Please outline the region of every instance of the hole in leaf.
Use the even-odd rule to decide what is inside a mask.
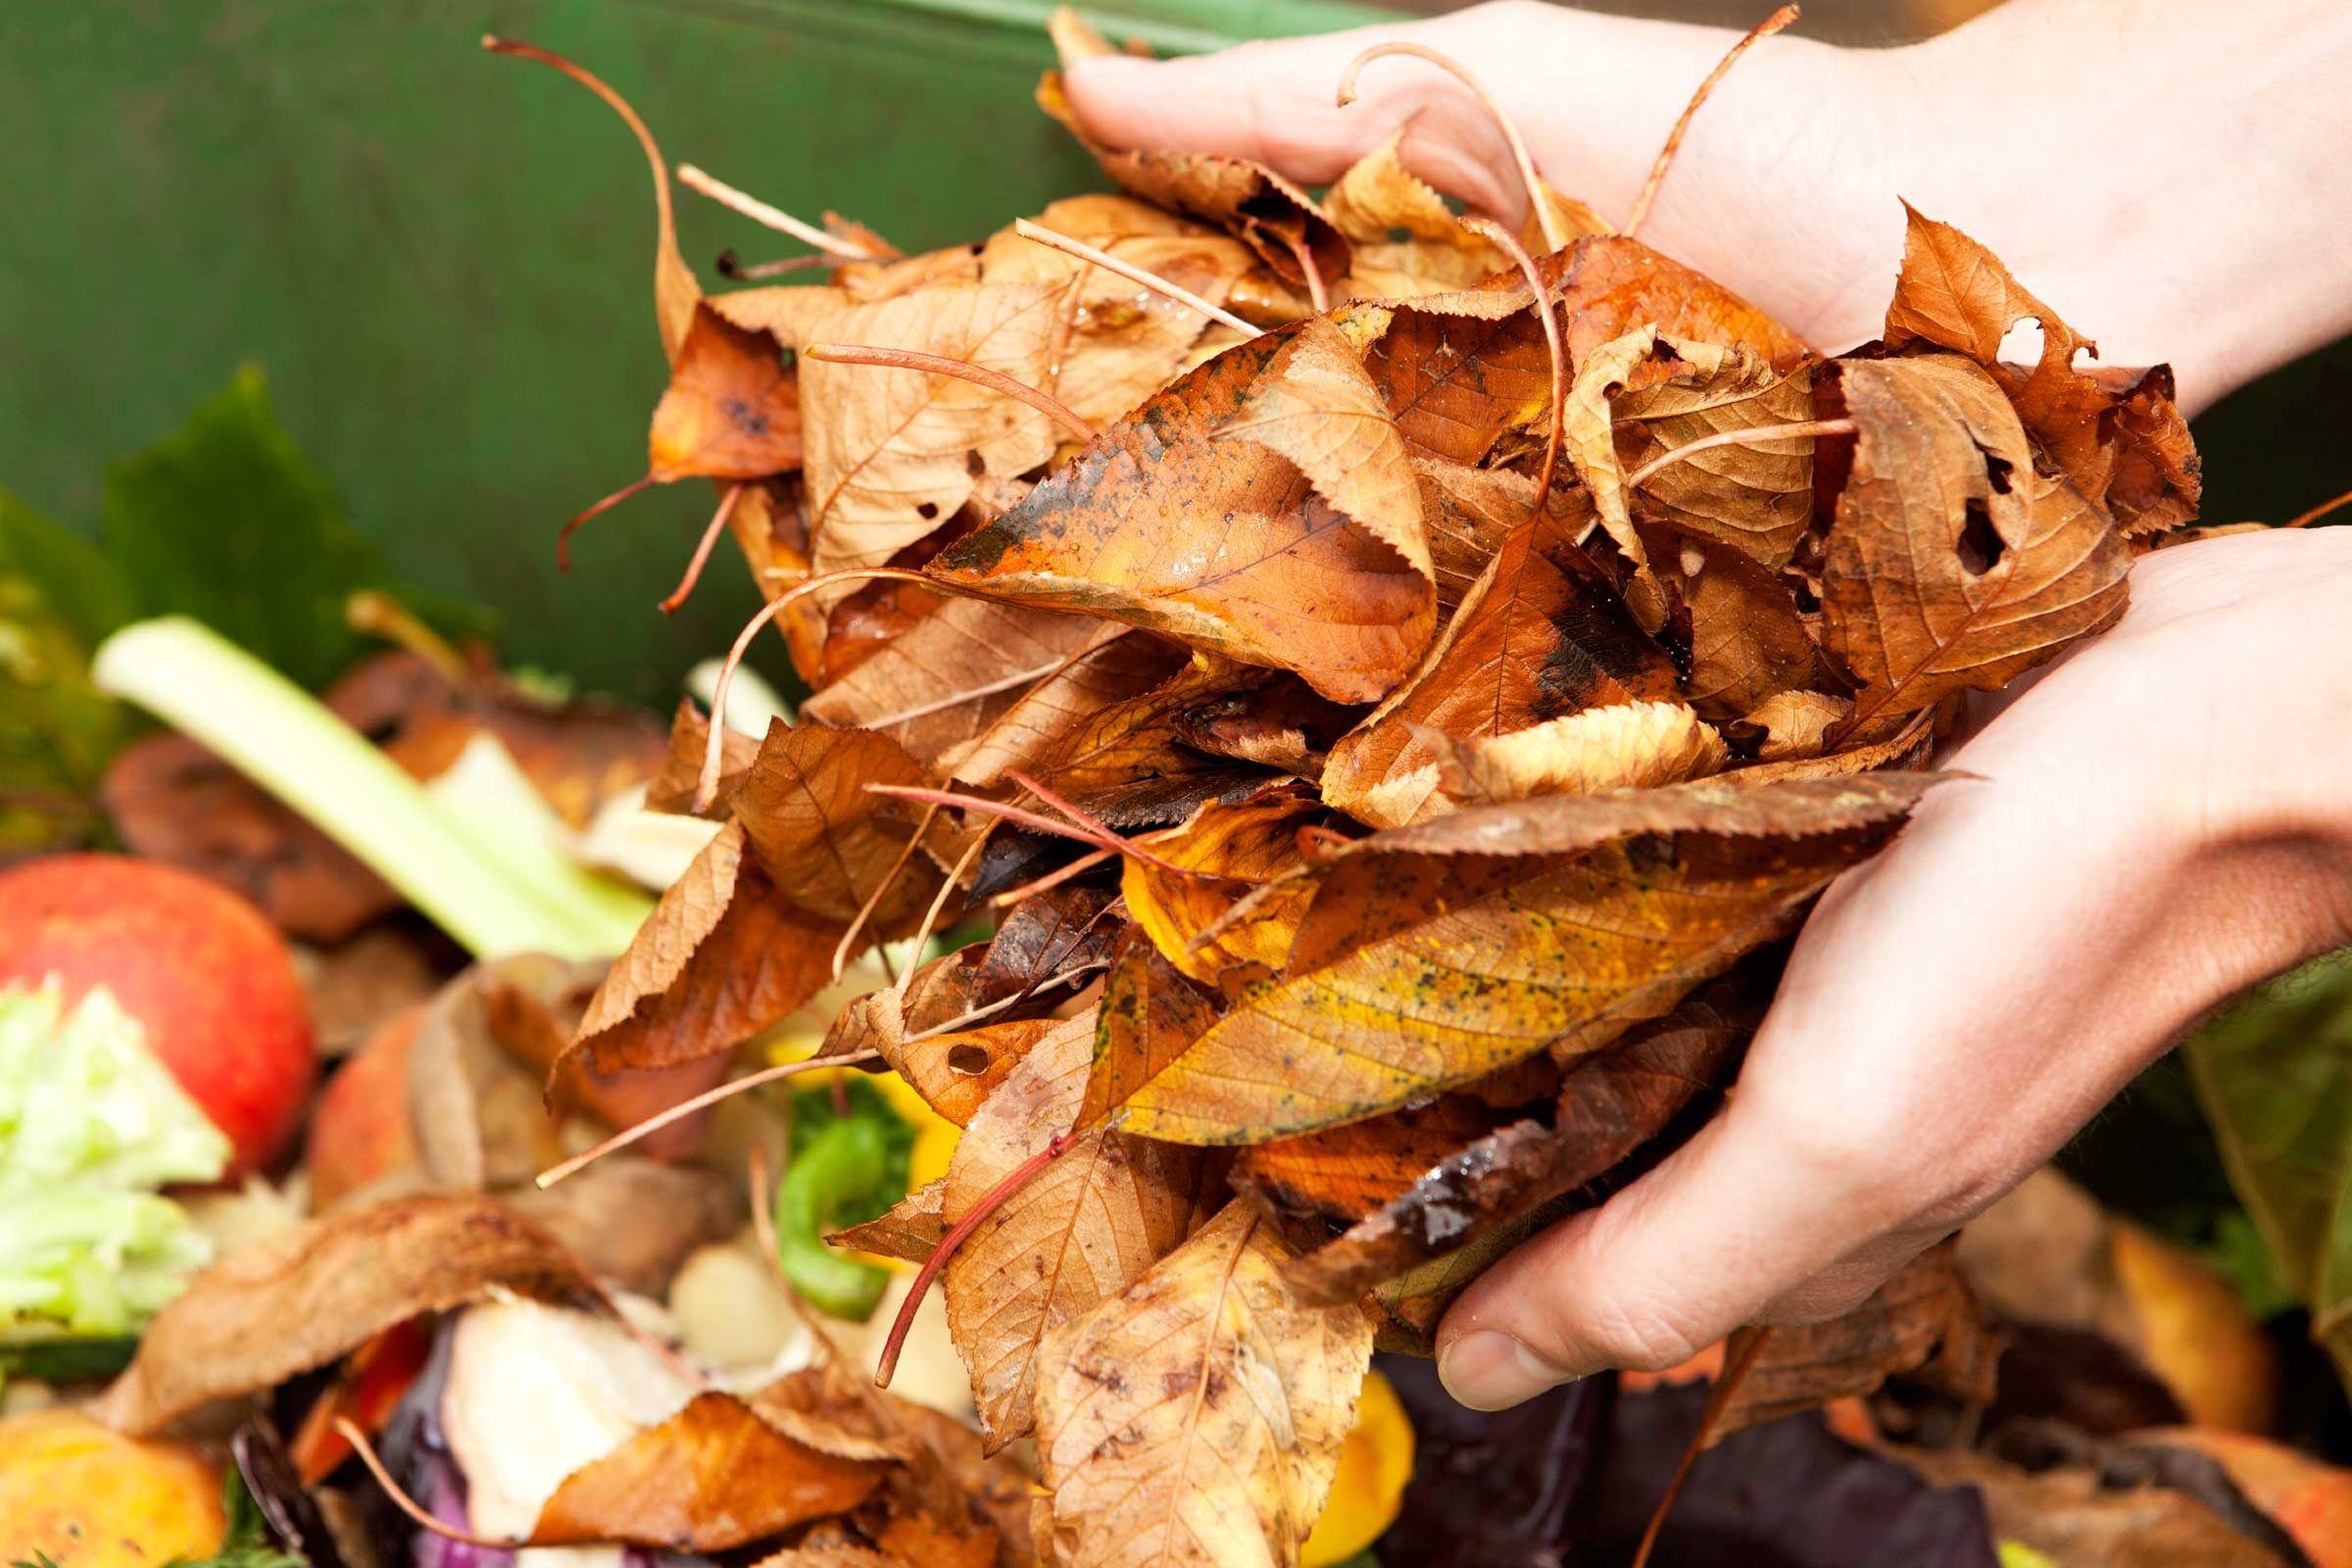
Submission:
[[[985,461],[977,449],[967,450],[966,461],[967,473],[970,477],[977,478],[984,476],[987,470]]]
[[[983,1047],[967,1043],[952,1047],[945,1057],[951,1071],[969,1076],[979,1076],[988,1070],[991,1060],[990,1053]]]
[[[2043,352],[2044,334],[2040,321],[2028,316],[2019,319],[2002,338],[1996,352],[1999,361],[2021,365],[2031,365],[2038,362]]]
[[[2005,544],[1991,524],[1983,500],[1971,499],[1967,504],[1964,523],[1956,544],[1957,555],[1963,569],[1973,576],[1982,576],[1998,563],[2005,549]]]
[[[1990,486],[1995,494],[2006,495],[2011,493],[2013,466],[2009,461],[1991,453],[1983,453]]]
[[[938,517],[940,510],[937,504],[927,501],[918,504],[915,509],[918,515],[925,520],[934,520]]]

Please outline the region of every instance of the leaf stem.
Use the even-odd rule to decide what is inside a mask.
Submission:
[[[710,707],[712,716],[692,808],[697,814],[708,811],[715,798],[723,762],[724,723],[727,696],[735,673],[760,630],[799,599],[822,587],[849,580],[884,579],[908,581],[936,588],[936,582],[919,571],[892,566],[851,567],[808,577],[771,599],[746,622],[721,664],[713,683]]]
[[[1032,896],[1057,887],[1115,857],[1118,852],[1106,849],[1097,850],[1024,885],[994,895],[989,901],[991,907],[1009,907]]]
[[[1645,220],[1668,170],[1692,120],[1712,91],[1742,54],[1759,40],[1779,31],[1797,20],[1801,9],[1795,4],[1785,4],[1735,43],[1696,90],[1676,122],[1648,173],[1622,233],[1632,239]]]
[[[1013,230],[1025,238],[1104,269],[1252,338],[1259,335],[1257,328],[1238,316],[1154,273],[1117,258],[1098,248],[1025,219],[1015,220]]]
[[[716,270],[723,276],[735,281],[757,281],[769,277],[828,266],[829,257],[820,254],[791,257],[760,263],[744,264],[731,246],[721,250],[713,265]]]
[[[962,379],[1020,401],[1064,425],[1082,441],[1093,442],[1099,433],[1094,426],[1053,396],[994,369],[961,360],[898,348],[814,343],[799,349],[801,359],[820,362],[909,369]]]
[[[1697,1429],[1681,1458],[1663,1496],[1650,1518],[1629,1568],[1645,1568],[1666,1519],[1699,1454],[1705,1449],[1710,1430],[1755,1363],[1772,1335],[1770,1327],[1752,1329],[1744,1343],[1738,1345],[1719,1373],[1707,1400]]]
[[[1564,433],[1565,405],[1568,389],[1567,359],[1557,315],[1552,305],[1549,289],[1536,264],[1518,238],[1494,220],[1473,215],[1462,220],[1464,225],[1504,251],[1522,270],[1534,294],[1534,303],[1544,331],[1551,378],[1551,426],[1546,441],[1530,517],[1540,516],[1554,478]]]
[[[1771,440],[1856,434],[1857,426],[1851,418],[1834,418],[1774,425],[1754,426],[1717,432],[1662,453],[1625,476],[1626,489],[1635,489],[1668,466],[1708,450]]]
[[[865,899],[837,945],[832,961],[832,978],[837,983],[841,980],[854,941],[865,926],[881,900],[903,871],[942,808],[934,804],[928,807],[920,822],[884,876]],[[886,947],[881,950],[887,962]],[[913,956],[919,956],[919,946]]]
[[[874,1379],[876,1387],[887,1388],[892,1380],[907,1332],[928,1289],[956,1250],[972,1232],[1049,1163],[1057,1158],[1078,1141],[1079,1135],[1073,1130],[1055,1134],[1047,1145],[999,1181],[948,1231],[920,1268],[901,1305],[881,1351]]]
[[[2303,528],[2352,502],[2352,490],[2348,490],[2308,510],[2279,526],[2287,528]]]
[[[729,1081],[681,1102],[625,1128],[592,1148],[564,1160],[537,1175],[534,1185],[542,1191],[551,1188],[593,1162],[633,1144],[670,1124],[724,1100],[799,1073],[821,1067],[854,1065],[859,1062],[880,1059],[879,1053],[871,1049],[830,1056],[816,1056],[774,1065]]]
[[[510,1552],[529,1544],[522,1537],[494,1538],[468,1532],[441,1521],[408,1494],[389,1473],[366,1433],[348,1417],[334,1417],[333,1428],[351,1446],[393,1506],[422,1530],[456,1543]]]
[[[665,614],[672,614],[684,604],[695,588],[720,534],[726,526],[746,485],[737,482],[726,490],[715,513],[702,534],[680,582],[668,597],[660,602],[659,609]]]
[[[560,532],[558,542],[559,569],[566,571],[570,569],[569,542],[575,531],[586,521],[651,487],[656,481],[650,473],[592,503],[568,520]]]
[[[1297,260],[1308,289],[1310,302],[1315,312],[1320,314],[1330,310],[1330,300],[1327,287],[1314,261],[1311,248],[1300,235],[1285,235],[1286,242]]]
[[[1429,46],[1402,40],[1390,40],[1372,44],[1357,55],[1344,70],[1335,100],[1344,109],[1355,100],[1357,79],[1363,68],[1374,60],[1392,56],[1408,56],[1426,61],[1447,72],[1471,91],[1500,129],[1522,180],[1527,201],[1535,213],[1548,250],[1558,251],[1571,242],[1544,196],[1543,183],[1531,154],[1514,122],[1483,81],[1462,63]]]
[[[677,179],[687,187],[765,226],[791,235],[819,250],[848,261],[881,260],[864,247],[827,232],[718,179],[689,163],[677,169]]]

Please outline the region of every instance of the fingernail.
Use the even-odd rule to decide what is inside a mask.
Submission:
[[[1492,1411],[1514,1405],[1580,1376],[1545,1360],[1509,1334],[1495,1330],[1479,1330],[1463,1336],[1439,1351],[1438,1372],[1446,1389],[1460,1403],[1475,1410]]]

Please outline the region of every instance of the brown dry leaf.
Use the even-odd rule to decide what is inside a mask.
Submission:
[[[922,771],[894,739],[868,730],[793,726],[775,720],[733,799],[734,815],[770,882],[797,906],[814,916],[846,925],[866,905],[907,847],[919,809],[866,788],[873,784],[907,786],[923,783]],[[905,865],[873,910],[871,925],[885,936],[922,913],[937,887],[935,876],[917,857]]]
[[[1358,526],[1387,545],[1425,578],[1434,576],[1420,507],[1419,485],[1403,442],[1346,329],[1318,316],[1299,324],[1280,358],[1280,369],[1250,383],[1231,413],[1220,419],[1212,439],[1254,443],[1288,459],[1312,482],[1318,493]]]
[[[951,599],[804,704],[802,717],[816,724],[869,729],[892,738],[915,760],[936,771],[948,754],[978,739],[1024,699],[1026,686],[1006,683],[1027,674],[1039,683],[1104,634],[1106,627],[1088,618],[981,600]]]
[[[137,740],[116,757],[103,776],[101,799],[125,847],[138,856],[193,872],[244,896],[292,938],[325,944],[341,943],[370,921],[405,905],[407,900],[339,845],[199,742],[166,730]]]
[[[1740,1330],[1727,1345],[1726,1365],[1737,1365],[1755,1335],[1765,1337],[1752,1364],[1708,1422],[1710,1444],[1737,1431],[1842,1397],[1867,1394],[1898,1374],[1922,1379],[1970,1403],[1989,1404],[2001,1344],[1953,1261],[1951,1244],[1946,1241],[1907,1264],[1859,1306],[1837,1319],[1799,1327]]]
[[[704,1246],[725,1241],[745,1223],[745,1185],[725,1170],[671,1164],[626,1152],[606,1156],[546,1191],[528,1182],[500,1195],[511,1208],[544,1227],[596,1277],[618,1289],[661,1298],[689,1255]]]
[[[788,1547],[758,1559],[752,1568],[906,1568],[909,1559],[869,1547],[848,1544]]]
[[[1188,979],[1140,929],[1129,927],[1114,952],[1099,1006],[1095,1055],[1077,1124],[1092,1129],[1125,1105],[1129,1097],[1169,1065],[1204,1032],[1222,1010],[1216,996]]]
[[[1541,322],[1530,308],[1533,295],[1515,270],[1479,288],[1383,305],[1387,328],[1364,352],[1364,367],[1380,390],[1409,452],[1415,458],[1475,466],[1486,460],[1504,431],[1535,421],[1548,409],[1551,395],[1550,363]],[[1344,318],[1371,309],[1355,305],[1334,313]]]
[[[1040,770],[1094,716],[1162,685],[1184,667],[1189,656],[1181,646],[1152,635],[1118,626],[1093,623],[1089,645],[1048,677],[1028,687],[970,744],[941,759],[956,782],[985,789],[1002,783],[1008,772]]]
[[[1285,675],[1249,689],[1211,698],[1181,714],[1175,734],[1183,744],[1205,754],[1249,762],[1310,780],[1319,779],[1330,747],[1360,720],[1363,710],[1322,699],[1295,677]]]
[[[597,1078],[672,1068],[693,1061],[722,1061],[736,1045],[786,1017],[828,983],[843,922],[812,915],[785,898],[748,850],[742,823],[729,822],[663,896],[596,993],[558,1070],[580,1069]]]
[[[1206,1166],[1199,1152],[1098,1129],[1085,1134],[1032,1176],[966,1238],[945,1267],[947,1310],[956,1346],[971,1373],[973,1394],[992,1451],[1030,1431],[1038,1346],[1048,1334],[1116,1296],[1185,1238]],[[1044,1038],[971,1119],[949,1169],[942,1214],[957,1219],[1075,1122],[1085,1097],[1096,1030],[1091,1011]]]
[[[1893,1446],[1886,1452],[1934,1486],[1970,1486],[1983,1496],[1991,1529],[2000,1540],[2019,1543],[2069,1568],[2287,1568],[2297,1560],[2238,1531],[2198,1497],[2160,1481],[2112,1479],[2096,1469],[2066,1467],[2032,1473],[1980,1450]],[[2236,1506],[2252,1511],[2242,1497]]]
[[[886,1062],[940,1115],[959,1126],[967,1125],[982,1104],[1027,1055],[1042,1043],[1060,1034],[1080,1034],[1091,1042],[1094,1026],[1091,1016],[1068,1020],[1029,1019],[995,1021],[919,1040],[893,1042],[884,1030],[874,1030],[875,1042]]]
[[[1074,282],[1063,303],[1069,318],[1063,355],[1047,390],[1086,420],[1101,426],[1120,418],[1189,366],[1191,352],[1210,322],[1202,315],[1094,264],[1032,241],[1006,228],[992,237],[980,255],[981,276],[988,282]],[[1221,307],[1240,278],[1256,264],[1249,248],[1232,239],[1129,197],[1094,193],[1054,202],[1035,218],[1040,226],[1094,246]]]
[[[1352,245],[1351,284],[1359,295],[1390,297],[1468,288],[1512,265],[1509,257],[1463,224],[1437,191],[1404,167],[1399,148],[1412,123],[1409,119],[1330,186],[1323,203],[1326,214]]]
[[[1122,151],[1103,147],[1087,136],[1069,108],[1058,72],[1043,74],[1035,94],[1040,108],[1068,130],[1124,191],[1142,200],[1223,228],[1250,247],[1263,265],[1289,284],[1303,284],[1304,276],[1295,246],[1305,249],[1325,282],[1333,284],[1349,273],[1349,246],[1310,195],[1275,172],[1248,160],[1176,151]]]
[[[1293,1254],[1248,1200],[1238,1200],[1124,1292],[1050,1337],[1038,1359],[1037,1431],[1040,1465],[1053,1494],[1047,1549],[1068,1568],[1143,1563],[1219,1568],[1241,1563],[1292,1564],[1326,1499],[1371,1351],[1372,1320],[1358,1304],[1309,1309],[1291,1297],[1280,1272]]]
[[[927,570],[943,580],[987,595],[1126,621],[1249,663],[1293,669],[1326,697],[1346,702],[1374,700],[1402,678],[1426,645],[1434,624],[1434,592],[1429,576],[1337,510],[1314,479],[1256,440],[1275,432],[1261,422],[1246,441],[1217,438],[1252,408],[1283,407],[1269,389],[1285,382],[1302,363],[1318,376],[1330,367],[1321,350],[1336,330],[1318,319],[1312,329],[1270,333],[1239,346],[1169,386],[1043,483],[1016,510],[949,548]],[[1186,548],[1171,551],[1166,529],[1181,516]]]
[[[304,1222],[236,1251],[203,1271],[146,1329],[133,1361],[92,1409],[106,1423],[134,1437],[161,1433],[214,1401],[263,1390],[337,1359],[385,1329],[423,1312],[441,1311],[480,1298],[494,1288],[558,1298],[592,1295],[593,1287],[569,1253],[550,1234],[484,1195],[421,1194]]]
[[[1401,826],[1419,816],[1438,789],[1437,760],[1412,732],[1416,724],[1468,740],[1508,732],[1599,706],[1673,698],[1677,681],[1667,652],[1637,628],[1585,555],[1562,534],[1549,513],[1511,533],[1411,681],[1333,749],[1321,781],[1326,802],[1375,826]]]
[[[1420,481],[1424,519],[1436,576],[1441,613],[1448,616],[1467,597],[1511,533],[1533,515],[1536,497],[1535,477],[1505,468],[1482,468],[1417,456],[1413,466]],[[1544,500],[1550,525],[1560,537],[1575,539],[1593,518],[1590,498],[1563,471]]]
[[[1830,732],[1851,715],[1853,705],[1849,699],[1811,691],[1782,691],[1765,700],[1741,718],[1740,722],[1764,731],[1755,755],[1765,762],[1806,759],[1820,755]]]
[[[441,988],[419,1019],[405,1054],[406,1113],[425,1183],[438,1188],[479,1190],[518,1186],[563,1155],[559,1122],[547,1102],[541,1078],[506,1051],[492,1029],[487,985],[494,967],[514,970],[509,989],[571,967],[540,956],[523,956],[473,966]]]
[[[943,1175],[911,1193],[878,1218],[826,1236],[827,1243],[835,1247],[919,1264],[928,1259],[944,1240],[949,1227],[944,1210],[947,1178]]]
[[[533,1546],[621,1544],[676,1550],[708,1551],[761,1542],[803,1523],[849,1512],[872,1494],[883,1478],[884,1462],[841,1457],[798,1442],[771,1422],[757,1403],[724,1392],[701,1393],[668,1420],[636,1434],[609,1453],[567,1476],[546,1501],[529,1539]]]
[[[1534,294],[1516,270],[1456,293],[1396,303],[1386,332],[1364,358],[1414,456],[1472,466],[1485,461],[1504,431],[1536,422],[1549,408],[1550,367],[1542,325],[1531,310]],[[1539,269],[1563,316],[1567,351],[1580,373],[1598,347],[1643,325],[1675,339],[1747,351],[1782,372],[1801,364],[1809,354],[1802,342],[1718,284],[1629,238],[1605,234],[1580,238],[1564,252],[1539,259]]]
[[[649,432],[649,477],[662,484],[696,476],[724,480],[753,480],[800,467],[803,456],[798,379],[783,364],[777,343],[767,334],[735,325],[700,301],[672,368],[671,381],[656,408]]]
[[[549,701],[491,671],[454,685],[416,656],[399,653],[368,661],[333,689],[344,700],[333,707],[364,732],[384,735],[383,750],[416,779],[431,779],[446,770],[483,733],[497,740],[555,812],[573,828],[585,828],[603,806],[653,778],[663,763],[666,740],[659,718],[627,704],[592,697]]]
[[[1965,354],[1990,374],[2014,405],[2022,424],[2064,469],[2071,482],[2132,537],[2160,531],[2194,520],[2201,496],[2200,465],[2185,421],[2175,404],[2170,367],[2136,369],[2077,368],[2078,355],[2096,350],[2016,280],[1990,252],[1958,229],[1923,216],[1906,202],[1906,246],[1896,291],[1887,313],[1885,340],[1891,349],[1930,345]],[[2036,321],[2041,331],[2041,356],[2030,370],[2003,363],[1998,350],[2007,333],[2024,320]]]
[[[1132,695],[1106,701],[1043,749],[1033,772],[1062,793],[1080,797],[1129,785],[1140,779],[1174,778],[1197,772],[1229,772],[1229,768],[1194,752],[1185,742],[1192,716],[1209,703],[1221,702],[1269,678],[1266,672],[1217,657],[1195,655],[1167,675]]]
[[[1581,370],[1593,349],[1642,324],[1651,322],[1662,336],[1748,351],[1782,372],[1790,371],[1812,355],[1803,341],[1742,299],[1701,274],[1626,236],[1605,233],[1578,240],[1569,250],[1554,291],[1562,311],[1571,362]]]
[[[1211,803],[1201,808],[1178,836],[1154,841],[1152,853],[1173,865],[1216,873],[1212,876],[1180,876],[1136,858],[1125,860],[1121,884],[1130,916],[1180,971],[1211,987],[1223,971],[1239,963],[1280,967],[1313,888],[1302,881],[1289,882],[1271,898],[1254,901],[1246,918],[1227,921],[1237,903],[1257,885],[1273,881],[1304,864],[1297,844],[1297,829],[1323,812],[1320,802],[1311,797],[1279,790],[1234,804]],[[1220,927],[1213,938],[1200,939],[1211,926]]]
[[[1645,547],[1633,522],[1613,425],[1615,397],[1685,374],[1689,368],[1653,326],[1644,325],[1596,347],[1578,361],[1576,374],[1567,394],[1562,449],[1593,502],[1597,520],[1632,569],[1621,596],[1637,623],[1653,635],[1664,626],[1670,608],[1649,563]]]
[[[1061,433],[1046,416],[1027,404],[958,378],[918,371],[803,360],[799,369],[813,564],[820,571],[880,564],[946,522],[972,497],[979,476],[1017,476],[1049,460]],[[1058,352],[1065,283],[930,287],[878,303],[846,306],[810,324],[808,332],[824,341],[857,346],[907,349],[969,362],[1035,387],[1048,384]]]
[[[1148,1136],[1200,1144],[1252,1143],[1364,1117],[1487,1074],[1544,1049],[1564,1056],[1599,1048],[1635,1022],[1663,1014],[1690,990],[1788,926],[1816,891],[1886,841],[1931,780],[1925,775],[1884,775],[1749,788],[1724,781],[1532,801],[1467,810],[1351,843],[1328,861],[1283,978],[1258,987],[1126,1101],[1126,1127]]]
[[[1661,523],[1684,535],[1712,539],[1741,550],[1771,569],[1784,565],[1812,520],[1814,437],[1777,438],[1722,446],[1668,465],[1644,481],[1633,503],[1644,521]],[[1660,384],[1625,393],[1614,401],[1616,455],[1624,472],[1696,440],[1763,426],[1803,422],[1815,417],[1809,368],[1782,375],[1756,354],[1701,342],[1675,340],[1671,347],[1690,369]]]
[[[1787,582],[1739,550],[1720,545],[1690,545],[1699,570],[1679,569],[1680,594],[1690,613],[1690,661],[1682,691],[1701,716],[1719,722],[1740,718],[1779,693],[1795,689],[1842,689],[1843,681],[1830,670]]]
[[[1249,1147],[1238,1155],[1229,1180],[1280,1219],[1322,1219],[1350,1225],[1411,1191],[1425,1175],[1494,1131],[1500,1118],[1494,1108],[1469,1095],[1449,1095],[1386,1115],[1301,1136]],[[1345,1297],[1323,1297],[1324,1301],[1351,1298],[1362,1291]]]
[[[2131,556],[2110,520],[2067,481],[2038,474],[2017,418],[1997,385],[1983,370],[1957,357],[1934,356],[1882,362],[1838,362],[1837,385],[1859,430],[1851,473],[1838,500],[1822,574],[1826,647],[1864,682],[1851,723],[1856,728],[1926,707],[1963,687],[1993,689],[2122,615]]]
[[[1471,806],[1522,800],[1538,795],[1593,793],[1604,789],[1656,787],[1700,778],[1722,770],[1730,757],[1718,733],[1681,704],[1643,702],[1594,709],[1502,735],[1463,740],[1416,726],[1416,737],[1437,758],[1439,794],[1456,806]]]
[[[923,965],[909,978],[897,1022],[904,1033],[886,1042],[868,1014],[879,994],[846,1006],[829,1032],[821,1053],[833,1056],[868,1048],[899,1052],[905,1037],[962,1022],[979,1008],[991,1007],[986,1020],[998,1022],[1044,1016],[1058,1007],[1071,993],[1063,988],[1103,968],[1123,924],[1102,916],[1114,896],[1109,890],[1080,885],[1066,885],[1030,897],[1005,913],[991,941],[967,945]]]
[[[1304,1300],[1352,1300],[1378,1285],[1478,1244],[1520,1235],[1528,1218],[1610,1171],[1699,1100],[1729,1080],[1761,1012],[1729,978],[1686,999],[1670,1015],[1635,1029],[1614,1046],[1574,1062],[1562,1077],[1553,1123],[1522,1119],[1452,1151],[1334,1240],[1295,1261],[1288,1274]],[[1444,1276],[1445,1300],[1475,1277],[1474,1266]],[[1425,1279],[1413,1293],[1426,1298],[1439,1282]],[[1378,1128],[1387,1118],[1353,1125]]]
[[[645,805],[649,809],[690,815],[708,747],[710,721],[691,698],[682,699],[673,719],[666,752],[661,768],[648,785]],[[720,739],[722,762],[718,787],[707,814],[722,820],[731,808],[734,794],[760,749],[760,739],[732,729],[723,729]]]

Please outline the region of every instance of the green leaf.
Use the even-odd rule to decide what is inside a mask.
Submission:
[[[238,1470],[231,1466],[224,1480],[222,1501],[227,1526],[220,1548],[206,1558],[173,1558],[165,1568],[309,1568],[309,1558],[279,1549],[270,1534],[265,1517]]]
[[[203,621],[308,689],[318,689],[343,671],[370,644],[345,622],[345,605],[352,593],[370,588],[401,596],[383,553],[345,514],[331,487],[303,455],[271,411],[263,372],[248,365],[220,393],[199,407],[182,428],[150,449],[108,468],[101,529],[108,553],[131,577],[141,614],[182,613]],[[437,620],[478,618],[441,604]]]
[[[106,764],[131,730],[130,715],[91,685],[87,659],[98,641],[126,615],[131,604],[127,584],[103,552],[0,488],[0,848],[47,847],[61,842],[78,822],[80,802],[93,792]]]
[[[0,487],[0,582],[26,584],[50,614],[87,650],[136,614],[137,598],[122,568],[101,548],[40,513],[5,487]]]
[[[2352,1388],[2352,950],[2275,980],[2202,1030],[2185,1049],[2198,1096],[2215,1131],[2232,1186],[2278,1264],[2287,1288],[2311,1312],[2313,1337],[2330,1353],[2347,1388]]]

